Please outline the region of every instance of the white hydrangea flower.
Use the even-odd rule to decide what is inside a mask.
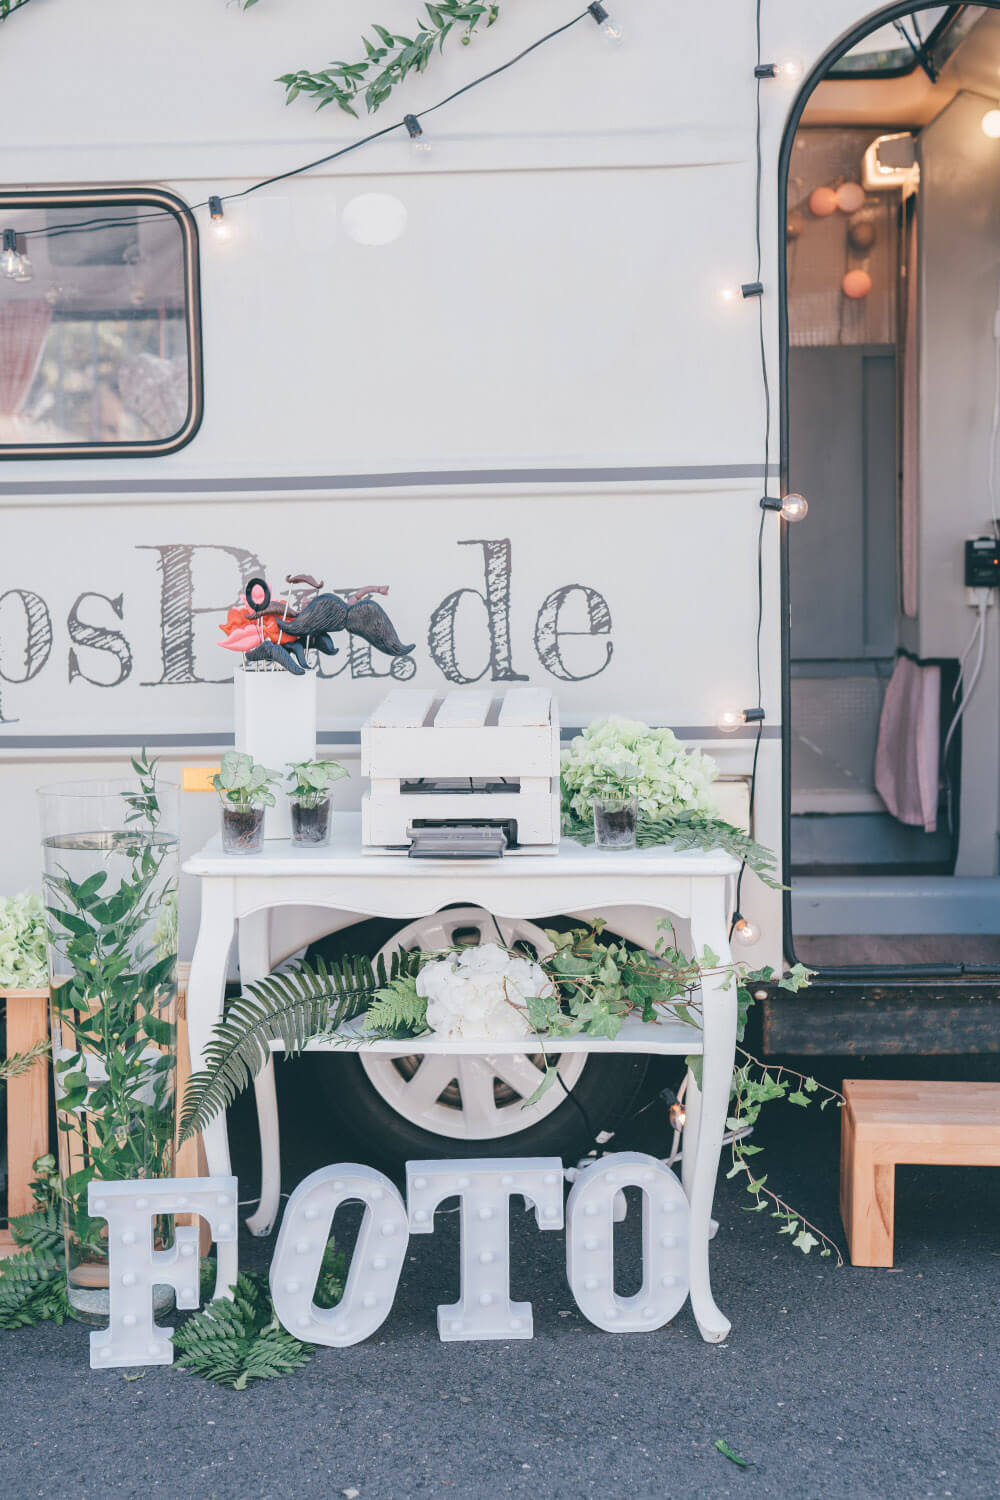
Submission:
[[[501,1040],[516,1039],[531,1034],[531,1027],[525,1012],[519,1008],[527,998],[541,995],[550,982],[541,967],[532,960],[511,954],[496,944],[486,944],[464,950],[427,964],[421,969],[416,982],[417,993],[427,999],[427,1024],[435,1033],[448,1039]]]

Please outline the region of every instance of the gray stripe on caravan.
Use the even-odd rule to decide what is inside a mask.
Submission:
[[[674,480],[763,479],[764,465],[680,465],[676,466],[619,466],[602,468],[504,469],[420,471],[374,474],[187,479],[34,480],[0,482],[0,495],[98,495],[116,493],[226,493],[390,488],[492,484],[631,482]],[[779,469],[771,464],[769,473],[776,475]]]
[[[156,734],[30,735],[0,734],[0,750],[102,749],[122,749],[133,750],[141,746],[150,749],[217,747],[232,745],[235,739],[231,732],[204,733],[193,732]],[[719,739],[719,732],[714,725],[672,726],[678,738],[684,740]],[[360,744],[360,731],[321,731],[317,735],[318,744],[355,746]],[[757,732],[753,726],[747,726],[725,736],[726,740],[753,739]],[[780,725],[765,725],[762,729],[763,739],[778,739],[782,733]],[[578,729],[562,729],[562,740],[570,740],[582,732]]]

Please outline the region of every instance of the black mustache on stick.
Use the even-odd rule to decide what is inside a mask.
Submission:
[[[340,597],[332,593],[324,593],[310,600],[294,618],[282,620],[281,627],[283,633],[300,638],[317,637],[343,630],[360,637],[385,654],[392,656],[408,655],[414,648],[414,644],[404,645],[384,608],[370,597],[349,605]]]

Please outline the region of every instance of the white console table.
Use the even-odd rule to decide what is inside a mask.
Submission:
[[[183,868],[201,881],[201,921],[188,984],[187,1012],[193,1069],[201,1069],[212,1029],[222,1016],[228,960],[234,936],[238,936],[241,983],[253,983],[312,940],[368,916],[414,919],[453,904],[478,905],[501,917],[606,916],[613,931],[651,946],[663,914],[689,921],[693,952],[711,949],[724,966],[729,960],[729,893],[738,863],[724,853],[674,852],[662,847],[616,853],[564,840],[557,855],[512,855],[501,860],[435,861],[362,851],[359,815],[337,813],[330,845],[313,850],[274,840],[253,856],[225,855],[216,837]],[[559,1039],[558,1050],[679,1055],[703,1052],[702,1089],[689,1091],[682,1178],[690,1206],[690,1296],[701,1336],[712,1343],[725,1339],[731,1326],[713,1301],[708,1270],[711,1211],[728,1106],[737,1026],[736,987],[723,976],[706,972],[702,985],[703,1031],[674,1020],[652,1025],[630,1017],[614,1040],[585,1037]],[[256,1093],[261,1128],[262,1194],[258,1212],[247,1221],[253,1233],[269,1233],[277,1214],[280,1188],[277,1109],[272,1063],[257,1076]],[[430,1037],[400,1042],[381,1041],[361,1044],[383,1054],[483,1053],[483,1045]],[[209,1173],[224,1175],[231,1171],[226,1119],[220,1115],[203,1132]],[[218,1287],[235,1281],[236,1246],[218,1246]],[[535,1037],[490,1044],[490,1053],[537,1051]]]

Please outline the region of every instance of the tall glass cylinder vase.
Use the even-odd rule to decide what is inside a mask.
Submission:
[[[153,767],[135,761],[136,778],[118,782],[68,782],[40,788],[44,877],[49,935],[52,1040],[69,1301],[79,1313],[99,1317],[108,1311],[106,1224],[87,1215],[87,1189],[91,1180],[167,1177],[173,1174],[176,1060],[178,829],[178,787],[158,781]]]

